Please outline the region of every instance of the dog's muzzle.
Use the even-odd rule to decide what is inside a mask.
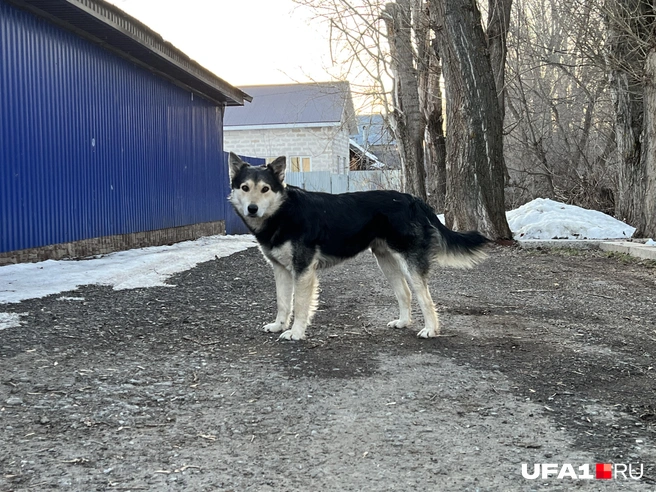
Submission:
[[[251,216],[255,217],[258,211],[258,206],[254,204],[251,204],[247,206],[248,215]]]

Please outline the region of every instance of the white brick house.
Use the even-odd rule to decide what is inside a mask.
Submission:
[[[287,157],[289,171],[329,171],[333,173],[344,173],[349,171],[349,135],[358,132],[350,89],[348,82],[330,82],[326,83],[296,84],[240,87],[243,91],[253,97],[253,102],[241,108],[227,108],[224,121],[224,149],[243,155],[271,159],[283,155]]]

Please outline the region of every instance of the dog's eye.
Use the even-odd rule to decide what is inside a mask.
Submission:
[[[241,187],[242,191],[247,192],[249,191],[249,187],[246,185],[242,185]]]
[[[266,186],[264,186],[261,190],[262,193],[266,193],[268,192],[270,188]]]

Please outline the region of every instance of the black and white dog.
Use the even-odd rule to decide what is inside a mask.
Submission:
[[[422,201],[410,195],[394,191],[373,191],[337,194],[310,192],[284,183],[286,159],[282,156],[265,166],[251,166],[231,152],[229,159],[229,174],[232,186],[229,200],[256,238],[264,255],[272,265],[275,279],[278,311],[275,321],[263,327],[266,332],[281,332],[280,340],[304,340],[306,329],[316,308],[318,293],[317,270],[337,264],[370,248],[382,271],[390,282],[397,298],[400,311],[399,319],[389,322],[390,327],[403,328],[411,324],[411,285],[418,299],[425,323],[418,336],[423,338],[434,337],[439,334],[439,321],[426,283],[431,263],[462,268],[471,267],[486,256],[482,249],[488,240],[478,232],[457,233],[450,230],[440,222],[434,211]],[[293,325],[288,328],[293,313]]]

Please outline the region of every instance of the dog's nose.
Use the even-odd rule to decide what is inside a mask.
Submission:
[[[256,214],[258,210],[258,206],[254,204],[249,204],[251,205],[248,205],[247,209],[249,213],[249,214],[254,215]]]

